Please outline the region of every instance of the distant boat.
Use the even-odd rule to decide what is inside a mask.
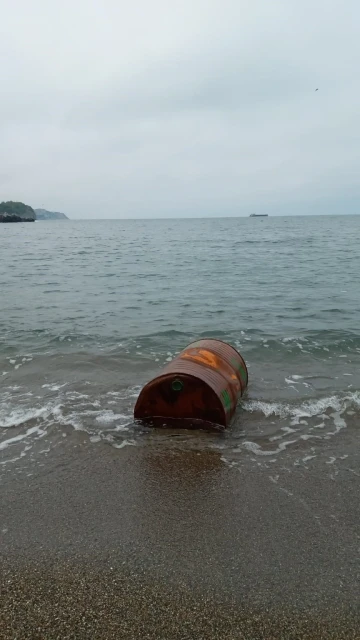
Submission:
[[[250,214],[250,217],[268,217],[268,214],[258,214],[252,213],[254,214]]]

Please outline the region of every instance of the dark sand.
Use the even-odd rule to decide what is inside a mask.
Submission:
[[[360,475],[353,463],[360,458],[352,456],[352,466],[345,460],[335,467],[319,461],[305,466],[294,466],[290,455],[281,457],[268,468],[243,459],[238,467],[229,468],[216,451],[156,450],[153,446],[129,447],[119,450],[101,444],[89,445],[81,433],[71,433],[48,454],[25,464],[15,463],[3,478],[0,497],[1,569],[0,640],[89,638],[94,639],[230,639],[360,639],[360,584],[359,580],[360,534]],[[354,451],[350,436],[342,435],[342,451]]]

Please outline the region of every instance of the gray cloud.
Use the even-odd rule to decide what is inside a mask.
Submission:
[[[75,10],[69,1],[19,0],[12,5],[6,0],[0,25],[0,199],[19,199],[33,205],[64,211],[73,217],[123,217],[245,215],[254,210],[274,213],[357,213],[360,193],[358,178],[360,166],[359,123],[360,91],[357,80],[357,62],[359,58],[358,30],[360,7],[352,0],[345,5],[332,1],[318,3],[258,0],[250,4],[233,0],[195,0],[174,4],[157,0],[151,3],[140,0],[134,8],[113,0],[92,3],[78,0]]]

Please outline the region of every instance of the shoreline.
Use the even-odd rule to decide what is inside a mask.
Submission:
[[[358,582],[359,477],[344,468],[331,478],[330,466],[314,464],[307,470],[288,466],[289,458],[273,463],[271,471],[243,462],[241,468],[229,468],[216,451],[160,450],[150,446],[116,449],[104,444],[90,445],[85,433],[72,432],[46,455],[18,465],[4,475],[0,501],[2,582],[1,586],[0,617],[3,639],[44,638],[37,629],[43,625],[48,638],[252,638],[337,638],[360,638],[360,600]]]

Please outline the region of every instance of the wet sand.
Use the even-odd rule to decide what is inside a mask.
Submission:
[[[50,638],[154,638],[158,639],[245,638],[249,640],[279,638],[360,638],[359,552],[360,538],[360,472],[344,460],[334,471],[333,465],[309,461],[307,468],[293,466],[290,454],[267,466],[254,464],[244,458],[238,466],[228,467],[216,451],[159,450],[150,446],[115,449],[104,444],[90,445],[82,434],[73,432],[46,455],[39,456],[30,463],[15,463],[3,478],[0,499],[1,564],[0,633],[1,639]],[[354,442],[346,434],[342,435],[341,451],[353,450]]]

